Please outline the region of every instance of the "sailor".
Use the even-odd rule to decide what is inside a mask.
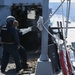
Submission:
[[[13,24],[16,19],[14,19],[16,18],[12,16],[8,16],[6,19],[7,24],[6,25],[6,29],[2,28],[1,33],[1,39],[3,40],[1,40],[3,44],[3,54],[1,64],[1,72],[4,73],[7,66],[9,59],[10,54],[14,59],[16,66],[16,70],[18,74],[23,73],[23,71],[22,67],[20,63],[20,57],[18,52],[18,48],[19,50],[21,46],[20,43],[18,33],[14,25]],[[22,34],[24,34],[29,31],[31,31],[31,28],[28,28],[28,31],[27,29],[25,33],[25,30],[21,30],[23,29],[19,30],[22,31]]]
[[[20,58],[22,67],[25,71],[26,68],[28,68],[27,59],[27,54],[26,49],[22,46],[20,44],[20,49],[18,49],[18,51],[20,55],[21,59]],[[17,20],[16,19],[13,23],[13,25],[14,25],[16,30],[18,31],[19,37],[20,39],[21,37],[21,36],[29,32],[30,30],[31,32],[31,27],[20,29],[18,29],[19,24]]]

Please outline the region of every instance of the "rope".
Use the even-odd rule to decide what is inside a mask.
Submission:
[[[47,28],[46,29],[45,25],[50,19],[57,11],[62,5],[63,4],[65,0],[64,0],[62,1],[61,2],[61,3],[55,11],[49,18],[44,24],[43,22],[43,26],[50,36],[51,35],[54,39],[58,39],[59,41],[60,38],[56,36],[56,37],[52,35],[54,34],[51,34]],[[70,18],[69,17],[70,7],[70,3],[69,1],[69,5],[67,18]],[[65,35],[67,32],[67,27],[66,28],[66,30]],[[63,24],[64,22],[64,17],[63,19]],[[66,27],[67,25],[68,27],[67,23],[68,24],[67,22]],[[68,21],[69,19],[66,20]],[[63,9],[62,10],[63,12]],[[64,43],[65,43],[65,42],[64,41]]]
[[[66,13],[66,17],[68,18],[66,19],[66,31],[65,31],[65,37],[64,37],[64,46],[65,46],[65,50],[64,51],[67,51],[67,47],[66,47],[66,38],[67,38],[67,32],[68,32],[69,14],[70,14],[70,4],[71,4],[71,0],[67,0],[67,10],[66,11],[67,13]],[[71,71],[69,70],[69,67],[71,69],[72,68],[72,72],[75,75],[74,73],[74,68],[72,67],[72,64],[71,61],[69,60],[69,63],[67,63],[68,65],[69,74],[71,74]],[[64,22],[63,22],[64,23]],[[68,60],[68,59],[67,59]],[[70,64],[69,63],[70,63]],[[71,66],[70,66],[71,65]]]
[[[64,16],[63,9],[63,4],[62,7],[62,24],[64,28],[65,26],[64,19],[63,14]],[[62,29],[63,39],[65,35],[64,32],[65,34],[65,29]],[[61,0],[61,4],[62,2],[62,0]]]
[[[65,38],[67,38],[68,26],[69,20],[70,8],[71,0],[67,0],[67,9],[66,18],[67,16],[66,25],[66,29],[65,34]]]
[[[62,5],[63,4],[65,0],[62,1],[62,2],[54,12],[52,15],[51,14],[49,18],[44,24],[44,25],[49,21],[51,17],[55,14]]]
[[[64,42],[57,36],[53,36],[55,35],[51,34],[51,32],[49,32],[49,31],[43,24],[44,29],[46,30],[49,35],[51,35],[51,37],[55,38],[53,39],[58,39],[60,44]]]
[[[50,35],[55,39],[61,40],[60,39],[60,38],[56,36],[53,36],[53,34],[51,34],[47,28],[46,29],[45,25],[50,19],[58,10],[62,5],[63,4],[65,0],[63,0],[56,10],[55,11],[49,18],[44,24],[43,22],[43,26],[48,33]]]

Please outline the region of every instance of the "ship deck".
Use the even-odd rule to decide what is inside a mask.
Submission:
[[[27,62],[29,65],[30,66],[33,68],[30,68],[24,71],[22,75],[35,75],[35,73],[36,67],[35,67],[37,63],[37,59],[39,58],[40,54],[40,52],[36,52],[35,51],[31,52],[28,52],[28,62]],[[10,58],[12,59],[10,59],[6,69],[6,73],[2,74],[4,73],[1,73],[1,68],[0,71],[0,75],[17,75],[15,67],[15,64],[12,57]],[[55,75],[63,75],[61,70],[60,72],[52,74]],[[0,69],[1,67],[1,61],[0,63]]]

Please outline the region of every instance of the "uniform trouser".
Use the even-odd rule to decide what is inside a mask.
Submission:
[[[23,69],[27,68],[27,53],[25,48],[24,47],[20,47],[22,48],[18,49],[19,54],[21,58],[20,57],[22,68],[25,68]]]
[[[21,67],[19,54],[17,48],[18,47],[14,44],[3,44],[3,50],[4,48],[3,53],[1,65],[1,71],[5,71],[6,68],[9,61],[10,54],[12,57],[13,57],[16,65],[16,70],[17,72],[22,69],[21,68]]]

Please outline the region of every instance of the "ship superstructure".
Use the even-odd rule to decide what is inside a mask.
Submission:
[[[12,9],[14,9],[14,7],[15,5],[15,8],[18,7],[17,9],[20,9],[21,7],[22,11],[23,11],[27,10],[28,7],[28,10],[34,9],[35,9],[40,5],[42,5],[42,0],[0,0],[0,25],[2,25],[6,24],[6,21],[5,20],[8,15],[12,15],[13,13],[12,14]],[[11,9],[12,6],[13,8]],[[15,12],[14,10],[13,12]]]

